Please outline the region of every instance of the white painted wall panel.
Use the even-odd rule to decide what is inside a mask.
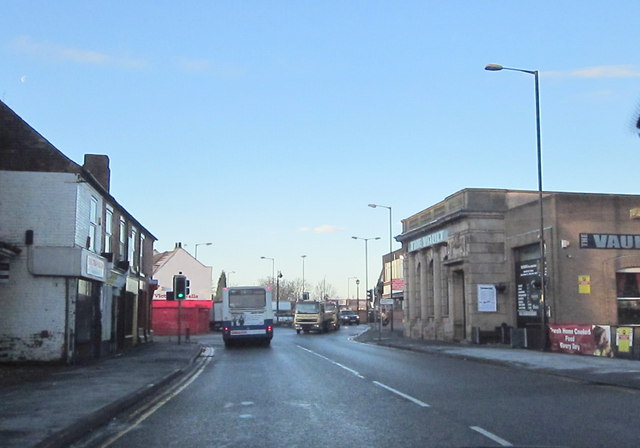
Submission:
[[[34,230],[34,244],[42,246],[73,246],[75,242],[76,192],[78,186],[76,174],[64,173],[26,172],[0,171],[0,239],[6,242],[20,245],[24,244],[25,230]]]

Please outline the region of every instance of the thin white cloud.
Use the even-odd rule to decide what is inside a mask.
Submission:
[[[330,225],[321,225],[323,226],[315,227],[313,230],[317,233],[335,233],[340,232],[343,230],[342,229],[336,226]]]
[[[210,68],[212,64],[210,60],[202,58],[198,59],[192,58],[181,58],[179,62],[180,66],[186,71],[191,72],[204,72]]]
[[[545,76],[564,77],[597,79],[604,78],[631,78],[640,77],[640,66],[634,65],[606,65],[602,66],[598,66],[588,67],[565,71],[546,71],[540,74]]]
[[[188,73],[210,73],[219,78],[228,79],[240,79],[245,77],[245,71],[241,68],[231,63],[227,63],[206,58],[182,57],[176,60],[179,68]]]
[[[148,65],[146,61],[138,59],[119,57],[96,51],[62,46],[62,45],[38,42],[27,36],[20,36],[10,43],[11,48],[21,53],[33,55],[37,57],[45,58],[62,61],[68,61],[81,64],[118,66],[129,68],[142,68]]]
[[[632,65],[615,65],[611,66],[599,66],[591,67],[575,70],[570,75],[574,77],[591,78],[627,78],[640,77],[640,67]]]
[[[322,225],[320,226],[314,227],[312,228],[304,226],[298,228],[299,231],[304,232],[312,231],[316,233],[334,233],[341,232],[344,230],[341,228],[336,226],[330,225]]]

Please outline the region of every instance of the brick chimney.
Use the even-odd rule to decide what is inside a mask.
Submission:
[[[107,155],[91,154],[85,154],[83,168],[90,172],[106,191],[109,192],[110,188],[110,177],[109,158]]]

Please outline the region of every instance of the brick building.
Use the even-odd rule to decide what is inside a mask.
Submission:
[[[120,350],[147,340],[151,335],[150,305],[155,283],[152,279],[154,237],[109,194],[110,173],[108,157],[103,155],[86,155],[82,166],[70,160],[0,101],[0,274],[0,305],[3,317],[0,321],[0,362],[25,361],[54,362],[70,362],[97,357]]]

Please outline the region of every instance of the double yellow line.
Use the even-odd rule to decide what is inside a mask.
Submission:
[[[111,436],[98,447],[102,448],[106,448],[134,429],[150,416],[173,398],[178,395],[200,376],[207,366],[213,359],[212,348],[206,348],[197,360],[201,364],[189,374],[177,382],[160,395],[134,411],[128,416],[127,421],[129,422],[128,427]]]

